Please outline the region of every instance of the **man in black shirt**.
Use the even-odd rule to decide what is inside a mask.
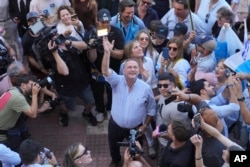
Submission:
[[[101,9],[98,13],[98,28],[96,29],[107,29],[108,33],[107,37],[110,42],[114,40],[114,47],[112,51],[111,52],[110,64],[110,68],[114,69],[117,73],[119,73],[120,65],[123,58],[124,52],[124,47],[125,41],[122,33],[121,30],[114,26],[110,25],[111,16],[109,10],[105,9]],[[102,82],[94,77],[92,77],[91,84],[93,90],[96,103],[96,110],[98,113],[96,116],[98,122],[100,122],[104,120],[103,114],[106,110],[109,111],[111,110],[111,96],[112,98],[111,88],[107,82]],[[101,66],[104,50],[102,44],[102,42],[100,42],[97,47],[96,52],[97,50],[97,57],[95,61],[93,62],[92,66],[98,70],[101,74]],[[103,94],[104,95],[105,94],[105,90],[107,94],[107,103],[105,106]]]

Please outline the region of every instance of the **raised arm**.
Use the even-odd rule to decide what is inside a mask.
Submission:
[[[56,42],[49,41],[48,46],[48,48],[51,52],[56,62],[56,67],[59,74],[64,75],[68,75],[69,73],[69,72],[68,68],[66,64],[63,60],[58,53],[57,46],[55,43]]]
[[[107,77],[111,75],[112,74],[112,70],[109,68],[110,62],[110,57],[111,51],[114,45],[114,41],[112,41],[112,43],[109,42],[107,37],[103,37],[103,41],[104,53],[102,63],[102,74]]]

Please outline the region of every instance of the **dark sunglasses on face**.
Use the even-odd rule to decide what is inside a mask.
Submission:
[[[164,88],[168,88],[169,84],[157,84],[158,88],[162,88],[163,85]]]
[[[177,51],[177,48],[175,47],[168,47],[169,51],[171,50],[176,51]]]
[[[147,41],[150,39],[147,37],[143,38],[145,37],[142,37],[138,39],[141,41],[145,41],[143,40]]]
[[[89,150],[88,149],[86,146],[85,149],[82,154],[78,156],[75,158],[73,159],[75,160],[80,158],[85,155],[87,155]]]
[[[151,3],[150,2],[142,1],[144,0],[141,1],[143,5],[151,6]]]

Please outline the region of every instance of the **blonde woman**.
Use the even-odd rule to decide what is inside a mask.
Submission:
[[[91,152],[88,148],[84,146],[80,143],[75,143],[71,145],[66,149],[64,156],[63,165],[65,167],[85,167],[89,165],[93,160],[91,156]]]

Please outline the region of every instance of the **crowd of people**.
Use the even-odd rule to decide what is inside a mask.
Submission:
[[[142,147],[144,136],[148,147],[148,156],[153,159],[157,158],[159,167],[177,166],[190,167],[194,166],[198,167],[202,166],[217,167],[229,165],[229,151],[241,151],[250,149],[250,97],[249,91],[250,73],[236,72],[228,67],[224,63],[229,56],[242,50],[244,43],[244,31],[250,32],[250,2],[241,0],[196,0],[191,2],[187,0],[170,0],[166,1],[156,0],[48,0],[2,0],[0,7],[0,143],[0,160],[3,166],[21,165],[26,166],[37,166],[50,164],[56,167],[60,166],[53,153],[42,147],[39,142],[32,139],[25,122],[27,118],[36,118],[40,113],[48,112],[57,108],[59,112],[58,122],[62,127],[70,126],[68,112],[75,110],[77,96],[83,101],[84,108],[81,114],[92,126],[96,126],[106,118],[109,119],[108,130],[108,141],[111,159],[110,166],[120,167],[151,166],[144,158]],[[63,163],[63,167],[84,167],[92,162],[91,152],[80,143],[74,143],[66,149]],[[129,146],[122,157],[120,153],[120,147],[117,143],[124,141],[129,138]],[[229,41],[223,39],[227,30],[236,38]],[[233,45],[234,40],[240,41],[240,48],[226,48]],[[245,18],[248,29],[244,29]],[[131,136],[136,135],[136,141]],[[11,156],[1,156],[6,153]]]

